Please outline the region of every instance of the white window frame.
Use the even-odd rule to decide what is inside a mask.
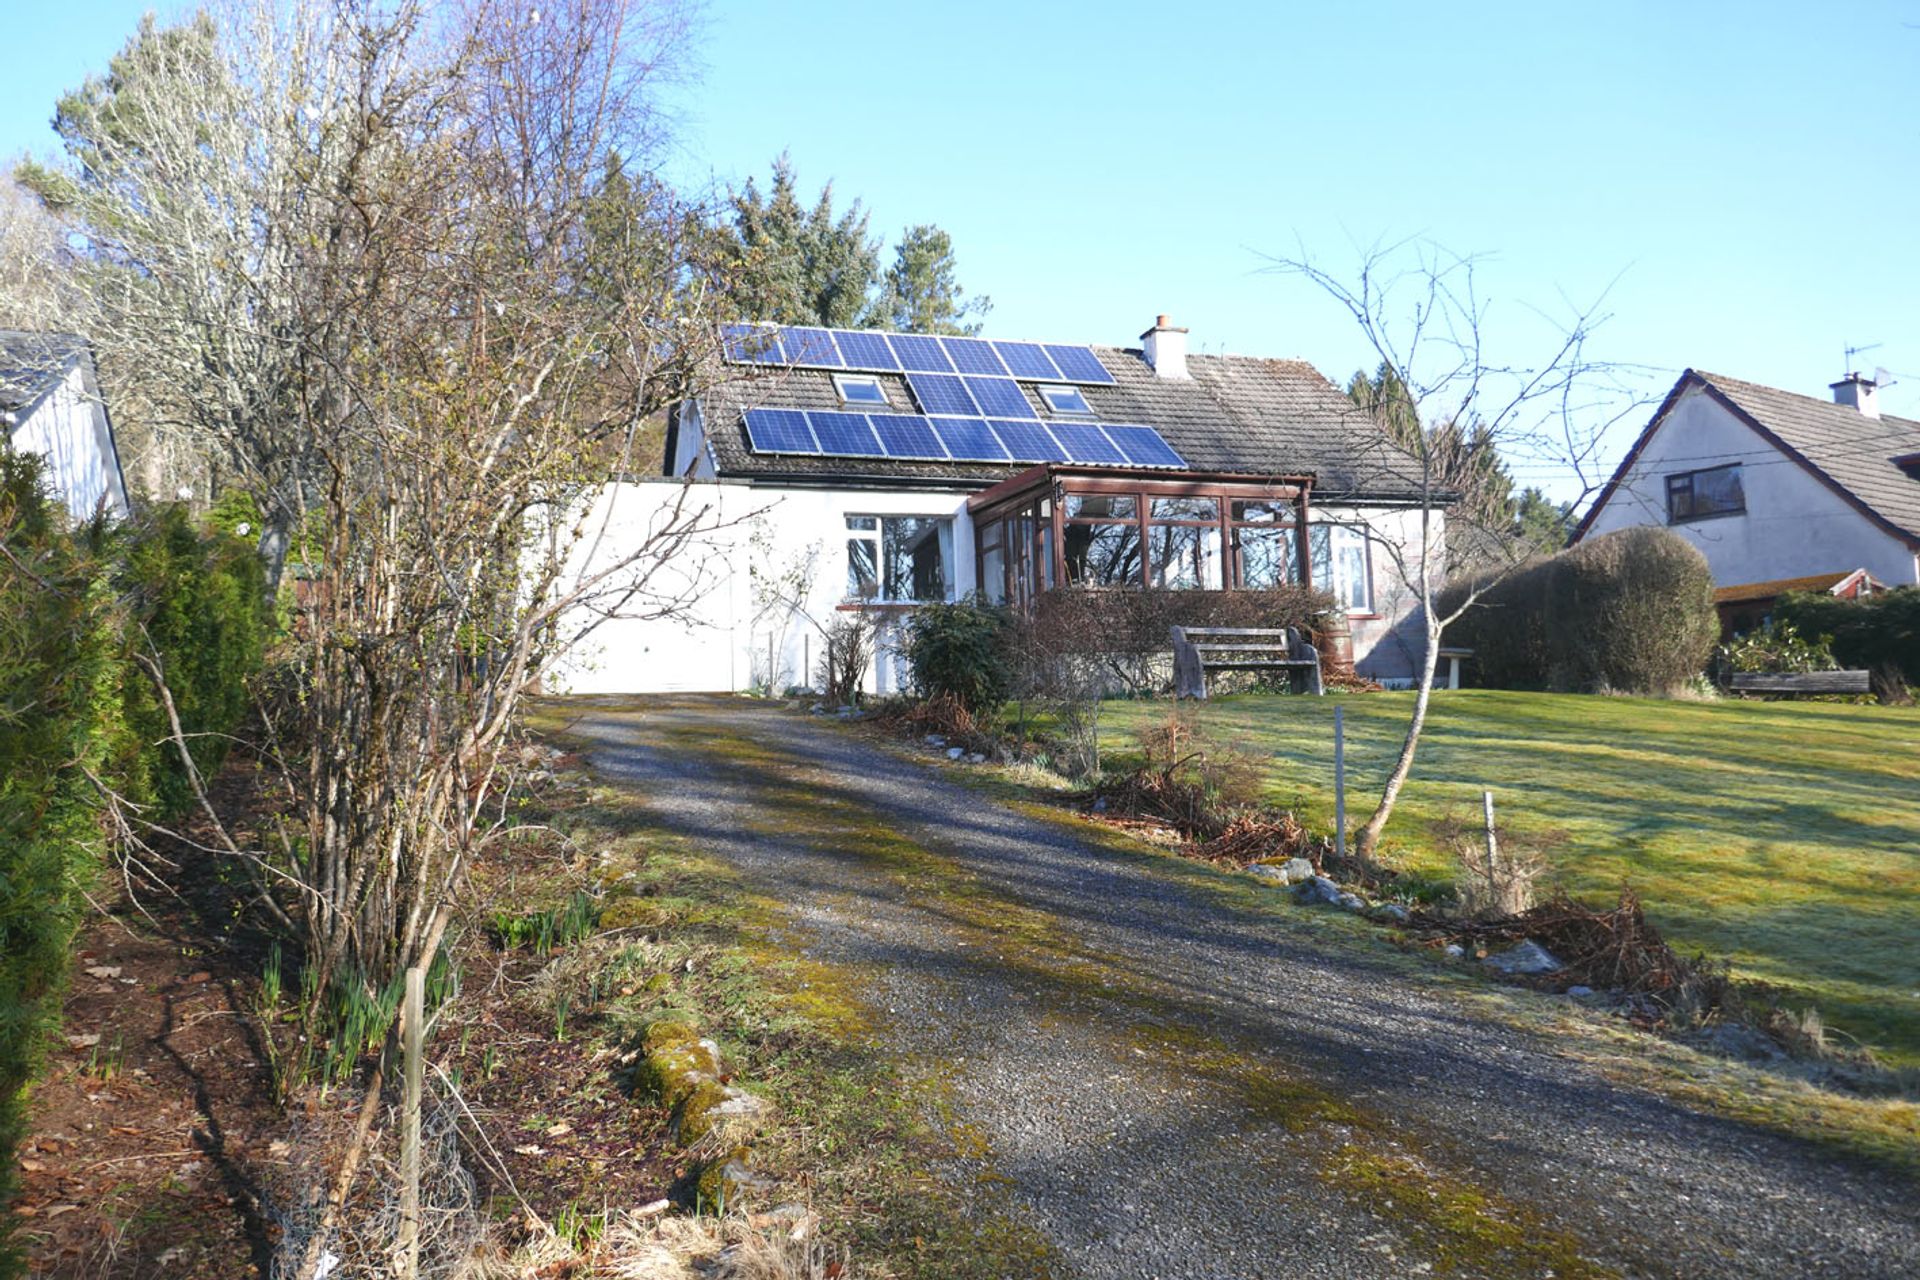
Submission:
[[[1368,529],[1347,524],[1315,521],[1309,527],[1309,561],[1314,576],[1313,587],[1328,592],[1352,615],[1372,615],[1377,614],[1371,553],[1372,535]],[[1356,583],[1347,571],[1347,554],[1358,547],[1361,579]],[[1326,531],[1325,575],[1322,579],[1320,548],[1314,545],[1322,530]]]
[[[837,373],[832,376],[836,392],[842,404],[858,409],[892,409],[891,403],[887,396],[885,387],[877,376],[868,374],[847,374]],[[870,386],[879,400],[857,399],[849,395],[848,388],[854,385]]]
[[[957,598],[957,523],[951,515],[937,513],[856,511],[845,513],[844,520],[846,542],[860,541],[869,545],[876,576],[876,593],[868,598],[848,592],[846,603],[886,605],[912,605],[937,602],[893,597],[886,594],[886,522],[907,519],[935,521],[942,562],[942,594],[938,602],[951,602]],[[852,576],[851,551],[848,547],[848,577]],[[870,521],[871,528],[860,527]]]
[[[1038,384],[1036,389],[1053,414],[1060,416],[1091,419],[1095,414],[1083,391],[1077,386],[1061,384]],[[1065,407],[1055,401],[1056,395],[1069,399],[1070,403]],[[1077,402],[1077,408],[1071,402]]]

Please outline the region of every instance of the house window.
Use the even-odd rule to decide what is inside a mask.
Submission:
[[[1231,503],[1232,533],[1238,560],[1238,584],[1242,589],[1263,590],[1298,581],[1297,552],[1298,545],[1292,504],[1284,501],[1235,501]]]
[[[1328,592],[1351,613],[1372,613],[1373,609],[1369,539],[1363,530],[1342,526],[1315,524],[1308,529],[1313,585],[1320,590]]]
[[[1070,584],[1088,586],[1139,586],[1143,583],[1137,501],[1133,495],[1084,494],[1066,496],[1064,543],[1067,578]]]
[[[1670,475],[1666,478],[1669,524],[1694,520],[1743,513],[1745,509],[1741,469],[1739,463]]]
[[[834,374],[833,381],[842,404],[865,408],[889,408],[889,402],[878,378],[864,375]]]
[[[1065,385],[1040,385],[1036,388],[1051,411],[1057,415],[1093,417],[1093,411],[1079,388]]]
[[[1221,584],[1219,501],[1211,497],[1151,498],[1149,506],[1148,545],[1150,585],[1165,589],[1220,589]]]
[[[947,600],[952,582],[952,519],[929,516],[851,516],[846,517],[848,561],[847,595],[850,600],[889,603],[915,603]]]

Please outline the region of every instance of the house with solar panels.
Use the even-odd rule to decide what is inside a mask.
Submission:
[[[1022,607],[1052,588],[1234,590],[1301,582],[1333,594],[1349,620],[1357,670],[1382,682],[1405,683],[1417,669],[1419,627],[1405,625],[1415,603],[1399,571],[1419,533],[1420,471],[1340,390],[1304,361],[1190,354],[1187,331],[1161,318],[1130,348],[766,325],[726,326],[720,377],[670,415],[662,479],[621,484],[603,498],[604,546],[626,546],[693,501],[725,530],[684,553],[682,589],[699,603],[671,621],[607,620],[551,683],[574,693],[781,688],[812,683],[825,626],[840,610],[870,610],[883,624],[871,688],[897,690],[907,675],[892,642],[915,605],[972,596]]]

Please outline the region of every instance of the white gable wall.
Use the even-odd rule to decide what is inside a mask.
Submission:
[[[1742,514],[1691,521],[1669,526],[1704,552],[1718,584],[1727,586],[1863,568],[1889,586],[1920,583],[1920,569],[1914,549],[1882,528],[1696,386],[1680,396],[1591,522],[1586,537],[1637,525],[1667,525],[1665,476],[1732,463],[1741,463],[1746,511]]]
[[[76,364],[59,386],[11,430],[11,443],[19,452],[36,454],[47,460],[46,482],[77,520],[91,517],[104,499],[108,514],[123,518],[129,510],[118,461],[105,411],[97,397],[88,392],[83,368]]]
[[[974,533],[963,492],[751,487],[742,484],[662,480],[617,484],[604,490],[587,527],[606,530],[596,557],[602,566],[632,552],[683,501],[682,512],[708,507],[707,531],[681,552],[656,595],[693,597],[676,617],[646,621],[628,617],[603,622],[547,679],[549,691],[560,693],[739,691],[765,686],[770,663],[776,690],[813,683],[822,650],[822,629],[839,616],[847,586],[846,518],[850,515],[927,515],[953,518],[954,549],[951,565],[957,595],[971,594],[975,587]],[[905,682],[904,664],[887,640],[897,637],[898,612],[891,612],[868,688],[876,692],[896,692]],[[769,605],[763,581],[794,578],[804,581],[802,610]]]

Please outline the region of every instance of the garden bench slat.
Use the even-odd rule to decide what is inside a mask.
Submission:
[[[1319,653],[1295,628],[1173,627],[1169,628],[1173,646],[1177,697],[1207,698],[1206,673],[1211,670],[1288,670],[1294,692],[1323,693]],[[1227,637],[1231,641],[1247,640],[1251,643],[1219,642],[1211,637]]]
[[[1871,691],[1870,672],[1863,669],[1800,673],[1774,673],[1748,672],[1732,673],[1728,685],[1733,691],[1782,694],[1863,694]]]

